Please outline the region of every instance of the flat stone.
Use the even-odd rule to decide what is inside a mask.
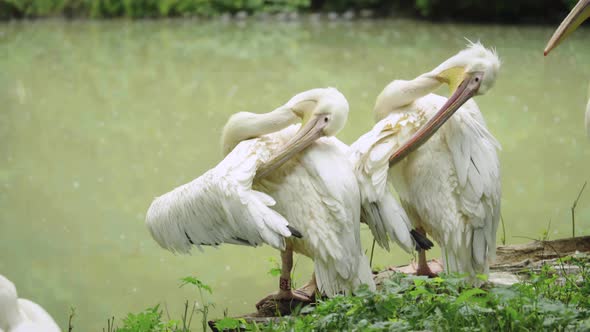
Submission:
[[[505,272],[491,272],[489,275],[488,282],[497,285],[509,286],[519,282],[521,281],[518,276],[515,275],[511,273]]]

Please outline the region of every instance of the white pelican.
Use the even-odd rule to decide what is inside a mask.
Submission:
[[[577,4],[563,21],[554,33],[545,48],[544,55],[547,56],[551,50],[557,46],[580,26],[584,21],[590,17],[590,0],[580,0]],[[586,108],[585,119],[585,123],[587,134],[590,138],[590,98]],[[590,96],[590,86],[589,88],[589,98]]]
[[[19,299],[14,284],[4,276],[0,275],[0,331],[9,332],[60,332],[60,329],[51,316],[41,307],[37,304],[25,299]]]
[[[409,81],[395,80],[388,85],[377,98],[374,113],[378,122],[370,132],[363,136],[350,147],[362,155],[356,159],[355,169],[358,177],[368,179],[382,192],[387,190],[387,182],[392,183],[399,194],[403,207],[418,230],[432,235],[442,248],[444,265],[448,270],[473,275],[487,272],[489,261],[495,256],[496,232],[500,213],[500,173],[497,151],[499,144],[489,131],[475,102],[469,99],[474,95],[486,93],[494,84],[501,63],[495,53],[486,49],[479,43],[474,43],[429,72]],[[426,263],[425,251],[420,250],[417,274],[434,275]],[[448,84],[453,94],[449,99],[431,93],[444,84]]]
[[[147,214],[146,223],[154,239],[164,248],[175,252],[188,253],[192,246],[217,245],[223,243],[256,246],[266,243],[281,250],[282,268],[278,292],[263,300],[295,299],[309,301],[316,288],[330,297],[341,292],[348,293],[361,284],[368,284],[371,289],[375,287],[369,265],[361,247],[359,226],[360,212],[360,197],[358,185],[341,143],[333,137],[345,124],[348,113],[348,102],[337,89],[327,88],[310,90],[296,95],[284,105],[266,114],[240,112],[232,116],[224,127],[222,142],[226,157],[217,166],[198,178],[154,200]],[[291,292],[292,251],[306,255],[314,260],[315,276],[304,292]],[[294,124],[303,120],[301,128]]]

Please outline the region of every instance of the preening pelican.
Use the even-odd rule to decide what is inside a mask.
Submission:
[[[193,181],[155,199],[148,211],[146,223],[154,239],[164,248],[175,252],[188,253],[192,246],[217,245],[224,243],[255,246],[265,243],[281,250],[282,268],[278,292],[269,299],[295,299],[309,301],[316,288],[330,297],[340,292],[348,293],[361,284],[368,284],[371,289],[375,287],[368,262],[361,248],[359,225],[360,213],[360,195],[356,179],[341,143],[333,137],[345,124],[348,113],[348,102],[337,89],[328,88],[310,90],[296,95],[284,105],[266,114],[241,112],[232,116],[224,127],[222,140],[224,152],[228,154],[217,166]],[[315,276],[306,289],[309,293],[291,291],[291,276],[293,250],[314,259]],[[302,126],[293,125],[302,120]]]
[[[392,183],[400,197],[403,207],[418,230],[430,234],[442,248],[444,265],[451,271],[473,274],[488,273],[489,261],[495,256],[496,233],[500,212],[500,200],[501,192],[499,162],[497,154],[499,144],[489,131],[475,102],[469,99],[474,95],[486,93],[494,84],[501,63],[496,54],[475,42],[431,71],[410,81],[396,80],[387,85],[377,98],[374,110],[377,123],[371,131],[360,138],[350,147],[361,155],[354,163],[357,176],[368,179],[382,192],[387,190],[387,182]],[[420,250],[417,274],[433,275],[426,262],[425,252]],[[452,94],[448,99],[432,93],[442,84],[449,84]]]
[[[0,331],[9,332],[60,332],[60,329],[51,316],[41,307],[37,304],[25,299],[18,299],[16,288],[12,282],[0,274]]]
[[[580,26],[584,21],[590,17],[590,0],[580,0],[577,4],[563,21],[554,33],[545,48],[544,55],[547,56],[552,49],[556,47]],[[586,108],[585,119],[585,123],[587,134],[590,138],[590,99],[589,100]],[[589,88],[588,96],[590,97],[590,86]]]

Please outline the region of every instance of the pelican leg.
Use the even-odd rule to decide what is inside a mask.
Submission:
[[[419,250],[418,267],[416,270],[416,274],[419,275],[427,276],[432,277],[436,277],[437,275],[436,273],[432,272],[427,262],[425,250],[421,249]]]
[[[437,274],[433,272],[428,264],[426,257],[426,251],[423,249],[419,249],[418,266],[416,270],[416,274],[431,277],[435,277],[438,275]],[[426,236],[426,232],[421,228],[419,227],[415,229],[423,235]]]
[[[282,267],[281,268],[281,275],[279,279],[279,291],[264,298],[256,304],[256,308],[259,309],[268,301],[272,301],[276,302],[281,301],[298,301],[308,303],[313,300],[303,292],[293,291],[291,289],[291,272],[293,265],[293,251],[288,246],[286,250],[281,252]]]

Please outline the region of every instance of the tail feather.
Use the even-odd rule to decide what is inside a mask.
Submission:
[[[389,243],[388,235],[382,218],[377,203],[370,203],[368,204],[363,204],[361,208],[361,221],[368,225],[375,239],[379,246],[388,251],[390,250]]]
[[[444,268],[450,272],[454,272],[463,273],[469,275],[470,279],[477,282],[477,274],[489,274],[489,260],[487,254],[488,250],[483,228],[476,228],[470,229],[460,234],[456,237],[446,243],[444,247],[440,247],[443,253]]]
[[[409,219],[404,211],[389,192],[381,197],[380,201],[362,204],[362,220],[368,224],[375,239],[382,248],[389,250],[389,240],[396,242],[404,251],[411,252],[416,246],[415,239],[411,234],[411,225]]]
[[[368,285],[369,289],[374,290],[376,289],[371,269],[367,258],[363,253],[359,253],[359,255],[355,258],[357,262],[356,268],[352,269],[352,273],[347,277],[344,277],[339,273],[335,267],[336,262],[327,262],[319,259],[315,259],[314,264],[314,270],[319,291],[325,294],[329,297],[332,297],[338,294],[344,294],[349,295],[361,285],[364,284]]]
[[[414,229],[413,228],[410,232],[410,233],[416,244],[416,250],[430,250],[434,245],[432,241],[430,240],[424,235]]]
[[[286,225],[287,229],[291,232],[291,236],[295,237],[300,239],[304,237],[303,236],[302,233],[292,226],[290,225]]]

